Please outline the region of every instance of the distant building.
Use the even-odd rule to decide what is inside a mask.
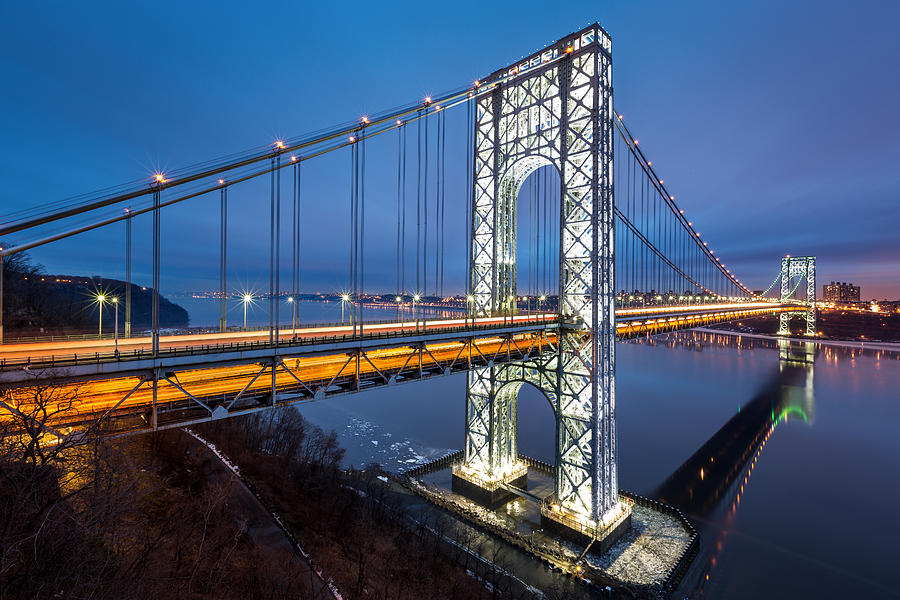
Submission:
[[[824,292],[823,296],[825,301],[838,302],[851,302],[860,300],[860,287],[846,282],[835,282],[833,281],[829,284],[824,285]]]

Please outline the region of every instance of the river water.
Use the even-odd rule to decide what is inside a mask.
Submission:
[[[794,353],[787,362],[774,341],[699,332],[684,332],[655,339],[617,344],[617,415],[619,487],[648,496],[663,492],[668,500],[685,506],[701,535],[700,552],[673,598],[900,598],[896,577],[900,561],[900,511],[896,510],[900,486],[900,354],[823,346],[810,355]],[[299,406],[302,413],[315,424],[338,431],[350,464],[378,463],[396,472],[463,446],[465,374],[459,374]],[[553,462],[554,428],[551,406],[538,391],[525,385],[519,395],[519,452]],[[305,312],[320,317],[339,315],[339,302],[324,307],[309,303]],[[704,459],[707,452],[721,460],[699,473],[691,459]],[[383,309],[381,319],[396,313]]]

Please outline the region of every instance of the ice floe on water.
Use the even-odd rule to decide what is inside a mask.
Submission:
[[[377,463],[388,472],[401,472],[449,453],[450,449],[430,447],[408,438],[402,437],[395,432],[388,431],[382,426],[365,419],[337,409],[329,409],[320,404],[313,411],[307,407],[301,411],[307,419],[326,430],[333,429],[337,432],[341,446],[347,449],[343,465],[360,468],[371,463]]]
[[[449,450],[442,448],[433,448],[407,438],[399,439],[382,427],[364,419],[351,416],[349,421],[339,434],[343,446],[347,449],[345,464],[360,467],[370,463],[378,463],[386,470],[392,472],[400,472],[431,460],[444,454]]]

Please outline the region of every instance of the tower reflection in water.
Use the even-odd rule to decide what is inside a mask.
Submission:
[[[702,534],[697,557],[682,582],[680,589],[693,591],[695,597],[703,597],[704,587],[716,565],[745,490],[749,486],[753,472],[770,437],[780,424],[790,420],[811,424],[814,417],[814,364],[817,350],[815,342],[777,339],[759,345],[777,346],[779,354],[778,369],[764,387],[670,476],[656,491],[655,496],[662,501],[678,507],[693,518]],[[704,334],[675,342],[681,345],[696,344],[697,351],[710,344],[740,347],[762,341],[732,336]]]

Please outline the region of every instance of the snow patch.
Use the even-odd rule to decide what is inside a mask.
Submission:
[[[189,429],[185,428],[184,431],[186,432],[208,448],[234,473],[240,477],[240,469],[234,464],[223,454],[219,451],[215,445],[196,434]]]

